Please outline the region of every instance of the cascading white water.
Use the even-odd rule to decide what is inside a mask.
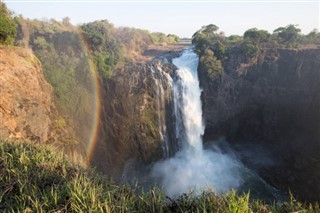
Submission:
[[[157,66],[155,68],[151,66],[151,71],[155,85],[156,85],[157,102],[158,120],[159,132],[161,140],[163,143],[163,152],[165,157],[169,157],[169,147],[167,133],[165,119],[165,112],[166,110],[164,92],[163,86],[164,84],[163,80],[164,80],[169,84],[167,85],[171,85],[173,80],[169,74],[163,71],[162,71],[161,67]],[[155,70],[156,68],[157,72]]]
[[[187,50],[181,57],[173,59],[173,63],[178,67],[176,79],[174,85],[174,98],[176,105],[176,117],[178,122],[176,124],[176,128],[179,133],[180,138],[179,136],[178,140],[182,147],[184,151],[192,151],[191,156],[196,155],[201,155],[202,149],[202,142],[201,137],[204,132],[204,126],[202,120],[202,113],[200,95],[201,97],[201,91],[199,85],[198,77],[197,73],[198,59],[197,55],[193,51]]]
[[[241,163],[234,158],[222,153],[217,148],[215,151],[209,150],[203,150],[202,143],[202,136],[204,132],[204,127],[202,119],[202,112],[200,95],[201,95],[197,73],[198,57],[191,48],[185,50],[179,58],[175,58],[173,62],[178,68],[174,82],[174,104],[176,120],[176,136],[180,145],[180,149],[175,156],[155,164],[152,170],[152,176],[160,181],[165,189],[167,195],[173,197],[193,190],[197,193],[200,193],[202,189],[209,187],[217,193],[224,192],[240,186],[243,182],[240,173]]]

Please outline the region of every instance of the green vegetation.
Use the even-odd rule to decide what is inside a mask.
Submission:
[[[258,30],[257,28],[253,28],[246,31],[243,36],[244,40],[242,44],[246,57],[251,58],[256,58],[258,55],[260,51],[260,48],[261,44],[267,42],[270,35],[267,31],[263,30]]]
[[[207,72],[208,76],[214,79],[217,75],[222,73],[223,72],[223,68],[220,60],[217,59],[214,55],[213,51],[209,49],[207,49],[203,52],[205,53],[200,57],[200,61],[204,66],[204,67]]]
[[[222,33],[218,33],[219,28],[215,25],[211,24],[210,25],[204,26],[199,30],[192,36],[192,44],[195,45],[196,52],[200,55],[200,61],[204,66],[207,73],[209,77],[214,78],[219,74],[223,72],[222,61],[226,59],[226,46],[224,40],[224,36]]]
[[[211,24],[210,25],[204,26],[199,30],[192,36],[192,44],[195,45],[196,50],[200,55],[204,54],[205,50],[209,49],[214,52],[214,57],[215,57],[219,60],[224,60],[226,57],[225,53],[226,49],[226,47],[224,41],[224,34],[222,33],[218,33],[219,28],[215,25]]]
[[[259,44],[263,42],[267,42],[270,35],[267,31],[263,30],[258,30],[257,28],[253,28],[248,30],[244,33],[243,39],[244,37],[245,42],[247,42],[255,44]]]
[[[52,86],[55,99],[60,115],[56,126],[60,132],[68,133],[68,137],[63,137],[59,142],[58,146],[69,147],[72,143],[79,153],[83,153],[84,146],[91,129],[94,110],[93,105],[95,101],[94,84],[94,77],[88,61],[88,56],[80,35],[75,27],[69,24],[67,18],[62,22],[58,22],[54,20],[45,21],[31,20],[26,20],[21,17],[16,17],[15,20],[19,26],[18,34],[16,39],[16,43],[23,46],[27,46],[32,48],[33,52],[41,62],[43,72],[46,79]],[[80,142],[80,145],[75,145]]]
[[[173,34],[169,34],[167,35],[163,33],[159,32],[154,32],[156,33],[151,33],[150,35],[151,39],[154,44],[158,44],[163,45],[175,43],[180,41],[180,38],[177,36]]]
[[[17,30],[17,25],[11,16],[10,12],[7,8],[5,4],[2,2],[0,2],[0,44],[8,45],[12,45],[16,36]]]
[[[92,56],[97,67],[99,74],[107,80],[111,75],[113,70],[118,62],[123,60],[123,45],[115,36],[115,29],[112,24],[110,24],[106,19],[101,21],[97,21],[90,23],[82,25],[81,27],[85,39],[90,48]]]
[[[278,37],[279,41],[279,43],[284,45],[289,48],[294,48],[298,47],[297,41],[298,41],[299,34],[301,31],[300,29],[295,27],[294,25],[289,25],[285,27],[280,27],[273,31]]]
[[[315,47],[320,45],[320,32],[316,29],[306,35],[300,35],[301,30],[294,25],[290,25],[278,28],[271,35],[268,31],[255,28],[250,29],[246,31],[243,36],[233,35],[226,37],[223,32],[219,32],[219,27],[213,24],[208,25],[204,26],[192,36],[192,43],[195,47],[195,49],[199,56],[200,60],[200,65],[202,65],[207,73],[207,75],[213,79],[217,78],[219,74],[223,73],[224,67],[223,65],[228,62],[230,55],[229,55],[233,50],[240,51],[244,54],[239,54],[241,63],[251,63],[256,60],[261,51],[262,50],[268,48],[297,48],[301,46],[307,45]]]
[[[193,193],[185,194],[173,200],[165,197],[159,188],[154,188],[147,192],[142,191],[136,186],[122,185],[120,186],[98,174],[93,169],[86,169],[69,161],[62,153],[58,152],[52,148],[40,145],[13,142],[11,143],[0,140],[0,211],[7,212],[223,212],[244,212],[259,212],[263,213],[268,212],[320,212],[319,204],[305,205],[297,201],[291,196],[291,200],[280,205],[269,205],[257,200],[250,200],[248,193],[241,196],[237,195],[235,191],[219,196],[210,191],[204,192],[198,197]]]

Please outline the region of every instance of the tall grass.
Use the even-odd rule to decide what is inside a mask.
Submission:
[[[185,194],[174,200],[165,196],[159,188],[154,188],[146,192],[138,192],[138,188],[127,185],[116,185],[112,180],[108,180],[104,177],[96,172],[92,169],[86,169],[69,161],[62,153],[56,151],[52,148],[47,146],[13,142],[7,142],[0,139],[0,212],[230,212],[234,213],[257,212],[320,212],[320,209],[318,204],[308,206],[298,202],[292,196],[289,202],[278,205],[267,205],[260,201],[250,201],[248,193],[238,197],[235,191],[229,193],[222,196],[217,196],[214,192],[208,191],[204,192],[198,197],[192,192]]]

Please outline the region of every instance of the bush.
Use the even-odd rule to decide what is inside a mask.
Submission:
[[[259,54],[259,50],[260,50],[258,45],[257,44],[249,43],[244,43],[243,45],[245,56],[246,54],[246,57],[250,58],[254,58]]]
[[[209,49],[207,49],[203,52],[205,53],[200,57],[200,62],[203,64],[206,71],[209,77],[213,79],[217,77],[217,76],[223,72],[223,68],[220,60],[219,60],[215,57],[213,52]]]

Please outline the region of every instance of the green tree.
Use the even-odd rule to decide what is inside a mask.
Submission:
[[[245,41],[255,44],[260,44],[262,42],[267,42],[270,35],[266,30],[258,30],[257,28],[253,28],[248,30],[244,33],[244,37],[243,35]]]
[[[209,25],[203,27],[195,33],[193,34],[192,39],[192,44],[195,45],[196,51],[201,55],[203,55],[205,50],[208,48],[212,51],[214,52],[215,57],[219,60],[224,60],[226,57],[225,52],[226,50],[223,33],[218,33],[219,27],[213,24],[209,24]]]
[[[296,27],[296,26],[291,24],[285,27],[280,27],[273,31],[278,37],[280,42],[280,44],[282,44],[289,48],[293,48],[297,47],[297,42],[300,35],[301,29],[297,28]]]
[[[172,34],[168,34],[167,37],[167,42],[170,43],[175,43],[180,41],[180,38],[176,35]]]
[[[236,44],[240,44],[242,41],[243,40],[241,36],[237,35],[232,35],[228,37],[227,38],[226,42],[229,44],[233,45]]]
[[[82,25],[81,28],[86,41],[89,46],[99,73],[107,80],[111,75],[113,70],[119,61],[123,60],[123,53],[124,49],[123,44],[115,37],[116,29],[106,19],[101,21],[97,21],[90,23]]]
[[[17,30],[17,25],[11,16],[10,12],[7,8],[6,5],[2,2],[0,2],[0,44],[12,45],[16,36]]]
[[[313,30],[308,34],[306,36],[308,43],[313,44],[320,44],[320,33],[318,29],[315,29]]]

